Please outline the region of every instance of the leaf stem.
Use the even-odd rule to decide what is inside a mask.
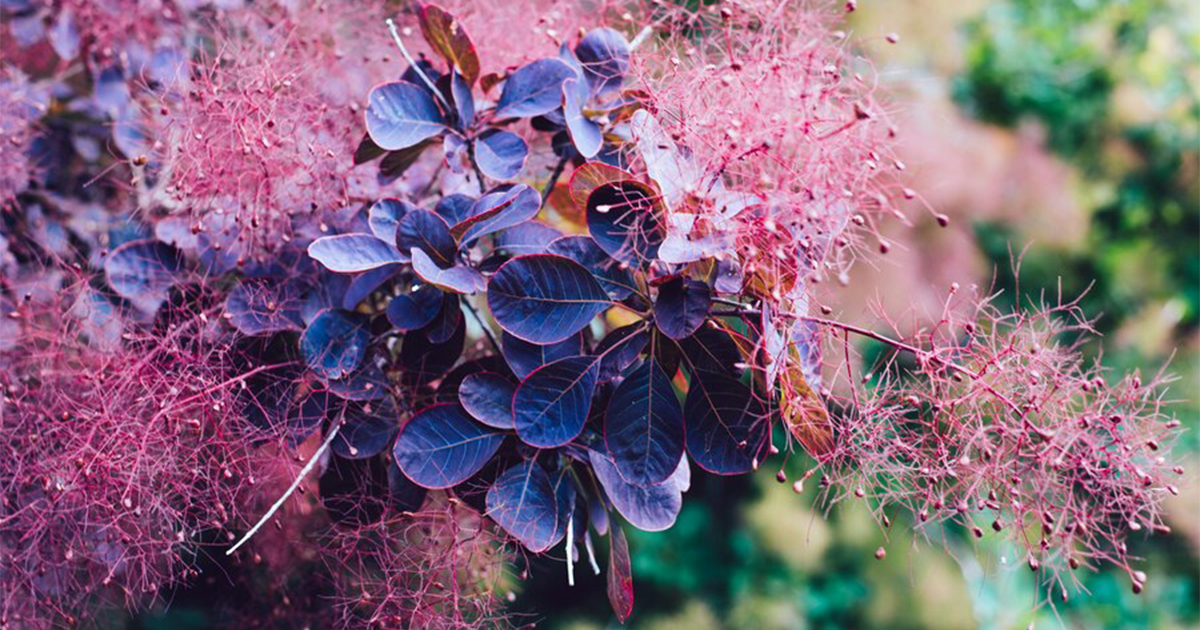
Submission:
[[[448,112],[453,111],[449,104],[444,98],[435,84],[425,73],[410,54],[403,43],[398,30],[393,19],[387,18],[386,23],[393,39],[404,57],[409,64],[428,87],[441,104],[445,107]]]

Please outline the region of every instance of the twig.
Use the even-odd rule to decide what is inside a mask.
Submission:
[[[320,446],[310,459],[298,474],[295,480],[285,492],[260,519],[239,541],[226,551],[226,555],[232,555],[254,535],[282,506],[291,495],[299,486],[303,480],[316,464],[324,452],[329,446],[340,430],[342,423],[337,422]]]
[[[424,72],[407,50],[403,43],[398,30],[393,19],[389,18],[385,20],[392,37],[406,60],[435,96],[448,111],[453,111],[449,104],[444,98],[435,84]]]
[[[502,354],[501,348],[494,337],[490,327],[486,324],[473,306],[471,305],[469,300],[463,300],[462,302],[466,309],[470,313],[480,326],[494,349],[498,354]]]
[[[541,206],[544,207],[548,200],[549,196],[553,191],[566,165],[567,159],[564,157],[559,160],[554,169],[547,183],[542,192]]]

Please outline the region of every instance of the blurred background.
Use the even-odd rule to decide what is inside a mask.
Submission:
[[[1133,595],[1128,576],[1115,570],[1083,577],[1086,590],[1053,607],[1037,607],[1032,573],[1013,569],[1011,551],[947,530],[935,540],[906,539],[903,527],[893,527],[885,562],[873,558],[883,536],[861,506],[839,505],[826,515],[815,510],[813,489],[799,497],[767,471],[738,479],[697,475],[675,528],[663,533],[631,532],[637,607],[629,626],[638,630],[795,630],[807,628],[984,629],[1028,628],[1200,628],[1200,489],[1195,472],[1200,464],[1200,51],[1200,2],[1185,0],[862,0],[847,24],[851,41],[861,42],[874,65],[900,135],[900,157],[907,167],[904,182],[953,219],[948,230],[914,209],[914,227],[892,226],[896,249],[873,268],[863,264],[838,299],[843,319],[873,323],[868,304],[877,302],[897,318],[937,311],[951,282],[1003,288],[1010,306],[1015,287],[1011,253],[1029,247],[1020,269],[1021,293],[1075,296],[1091,287],[1082,303],[1104,336],[1104,363],[1115,370],[1156,371],[1166,360],[1179,378],[1170,390],[1174,413],[1188,429],[1175,454],[1189,470],[1183,493],[1166,504],[1172,534],[1137,540],[1149,580],[1143,594]],[[545,620],[538,627],[577,630],[617,627],[604,598],[574,596],[603,590],[603,582],[588,575],[570,592],[561,561],[538,561],[515,606]],[[788,477],[796,479],[811,463],[792,457]]]

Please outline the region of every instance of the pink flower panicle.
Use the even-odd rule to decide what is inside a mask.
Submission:
[[[823,461],[823,493],[830,501],[866,499],[881,523],[889,524],[888,513],[909,512],[918,530],[930,534],[936,524],[963,526],[977,538],[1000,535],[1023,552],[1023,562],[1063,599],[1080,584],[1072,570],[1114,565],[1128,572],[1135,592],[1140,591],[1147,576],[1134,568],[1128,545],[1131,536],[1170,532],[1161,515],[1161,501],[1178,491],[1175,485],[1184,471],[1166,459],[1180,426],[1165,410],[1165,388],[1171,379],[1163,373],[1143,381],[1137,373],[1117,378],[1080,352],[1094,332],[1075,302],[1060,301],[1013,313],[1001,313],[988,298],[958,297],[956,286],[939,321],[903,339],[887,337],[887,344],[906,352],[883,355],[880,364],[868,368],[876,384],[863,388],[852,382],[850,365],[829,369],[843,378],[833,388],[856,391],[831,398],[843,410],[834,421],[837,446]],[[845,326],[829,336],[841,355]]]

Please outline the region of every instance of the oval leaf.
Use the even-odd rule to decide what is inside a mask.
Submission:
[[[458,404],[442,404],[430,407],[413,416],[401,430],[393,448],[393,457],[403,473],[416,484],[429,489],[443,489],[452,487],[464,481],[482,469],[500,447],[505,437],[475,422]]]
[[[541,199],[537,191],[523,184],[512,186],[499,187],[480,198],[472,208],[471,217],[455,225],[451,230],[451,234],[465,244],[484,235],[519,225],[535,217],[540,208]]]
[[[367,130],[372,141],[384,150],[394,151],[414,146],[447,130],[445,119],[428,91],[406,81],[398,81],[380,85],[371,90],[365,115]]]
[[[403,331],[415,330],[426,326],[438,315],[442,307],[443,299],[443,291],[432,285],[423,285],[407,294],[401,295],[392,299],[387,308],[387,318],[397,328]]]
[[[681,457],[675,470],[663,483],[645,488],[628,483],[620,476],[612,459],[602,451],[591,450],[588,455],[597,479],[615,508],[630,524],[642,531],[664,531],[673,526],[682,506],[682,494],[690,484],[690,470],[686,457]]]
[[[553,58],[543,58],[526,65],[514,72],[505,82],[495,113],[497,118],[531,117],[549,112],[559,107],[561,103],[561,86],[564,81],[575,76],[574,70],[561,60]]]
[[[586,159],[590,159],[598,154],[603,143],[603,134],[600,126],[585,116],[583,109],[584,103],[579,87],[577,79],[569,79],[562,84],[564,118],[570,138],[577,151]]]
[[[658,362],[651,357],[629,375],[614,391],[605,416],[605,442],[609,453],[622,477],[632,484],[644,487],[660,484],[675,470],[684,451],[684,428],[683,413],[670,380],[660,367]]]
[[[543,253],[547,253],[547,249],[551,242],[563,236],[559,230],[537,221],[528,221],[500,232],[495,238],[495,249],[503,252],[510,256],[516,256]]]
[[[421,250],[415,248],[411,250],[413,271],[425,281],[447,291],[455,293],[471,294],[483,291],[487,285],[482,275],[473,268],[463,265],[459,265],[445,269],[441,268]]]
[[[451,14],[437,5],[428,4],[422,7],[419,19],[419,25],[423,36],[433,50],[439,54],[443,59],[463,77],[468,85],[474,84],[480,74],[480,64],[475,47],[461,22]]]
[[[522,441],[537,448],[553,448],[569,443],[579,435],[587,419],[598,378],[599,358],[590,356],[574,356],[554,361],[535,370],[517,386],[513,399],[514,427]]]
[[[317,238],[308,247],[308,255],[331,271],[339,273],[356,273],[406,261],[393,245],[369,234],[347,234]]]
[[[660,330],[670,338],[678,340],[688,337],[698,330],[707,318],[711,303],[711,292],[708,285],[703,281],[677,276],[660,285],[654,309],[655,322]]]
[[[628,42],[622,34],[610,28],[598,28],[590,31],[583,37],[575,49],[576,57],[582,65],[584,74],[593,94],[604,95],[620,88],[629,66],[630,52]]]
[[[178,250],[168,244],[151,240],[138,240],[126,243],[118,247],[109,254],[104,266],[108,283],[117,294],[128,300],[139,310],[153,314],[167,298],[171,287],[177,282],[182,263]]]
[[[483,371],[471,374],[464,378],[458,389],[458,399],[466,411],[478,421],[488,426],[501,429],[513,429],[513,401],[516,388],[510,379],[493,372]]]
[[[410,249],[417,248],[426,253],[428,258],[439,267],[446,268],[452,266],[457,249],[457,244],[446,221],[435,212],[421,209],[407,213],[399,220],[396,233],[396,248],[403,253],[410,253]]]
[[[385,400],[366,403],[354,402],[346,404],[341,413],[333,416],[334,421],[344,420],[344,424],[331,444],[331,448],[338,456],[348,459],[364,459],[378,454],[384,451],[392,441],[398,429],[398,412],[390,400]]]
[[[530,149],[523,139],[508,131],[490,129],[477,136],[474,155],[476,163],[484,175],[490,178],[503,181],[511,180],[522,170]]]
[[[556,541],[558,514],[558,503],[549,475],[534,462],[525,461],[510,468],[500,475],[489,490],[486,499],[488,515],[507,532],[522,543],[530,551],[540,553],[549,549]]]
[[[592,191],[587,200],[586,215],[589,232],[599,246],[615,258],[626,262],[643,264],[657,257],[658,250],[664,239],[663,210],[657,194],[652,188],[635,180],[627,180],[602,185]]]
[[[342,379],[356,369],[363,361],[370,338],[366,318],[359,314],[330,309],[321,312],[306,328],[300,339],[300,349],[308,367],[325,379]]]
[[[723,475],[741,474],[753,471],[765,459],[770,433],[770,416],[764,403],[757,398],[749,387],[729,376],[706,372],[691,379],[684,407],[687,450],[693,461],[706,471]]]
[[[574,335],[560,342],[549,344],[534,344],[518,338],[506,332],[502,332],[502,351],[504,358],[516,376],[521,379],[525,378],[536,369],[551,362],[564,358],[583,354],[583,334]]]
[[[637,282],[632,273],[626,266],[610,256],[589,236],[572,235],[560,238],[547,247],[547,253],[563,256],[575,261],[590,271],[610,295],[617,300],[625,299],[637,291]]]
[[[381,240],[388,243],[394,243],[396,239],[396,231],[399,220],[410,211],[417,210],[415,206],[407,202],[397,199],[388,198],[379,200],[372,205],[368,212],[368,223],[372,233]]]
[[[577,263],[561,256],[545,255],[531,255],[514,258],[503,265],[489,281],[487,293],[489,307],[498,324],[514,336],[533,343],[552,343],[564,340],[577,332],[610,306],[610,299],[589,271]]]

